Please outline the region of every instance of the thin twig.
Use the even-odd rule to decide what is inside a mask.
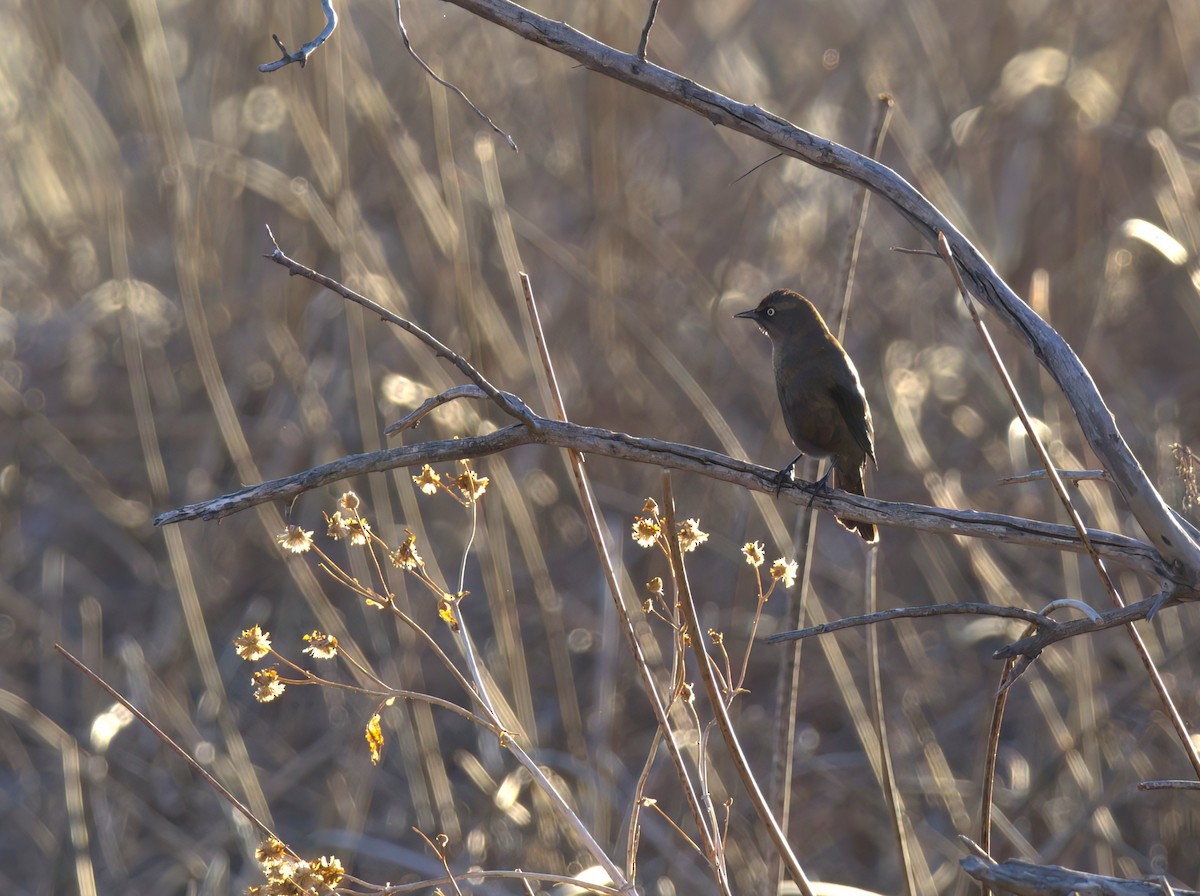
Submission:
[[[765,827],[783,862],[790,878],[803,896],[813,896],[812,886],[794,854],[754,776],[728,714],[706,646],[705,628],[701,625],[690,589],[679,543],[670,473],[664,469],[662,476],[664,501],[663,514],[665,520],[672,568],[678,591],[682,614],[690,634],[690,644],[719,729],[760,823]]]
[[[949,615],[980,615],[1015,619],[1039,626],[1053,626],[1054,622],[1050,618],[1024,608],[967,602],[958,603],[896,608],[845,618],[799,630],[779,632],[764,639],[769,643],[805,639],[846,629],[907,618],[925,618]]]
[[[409,53],[431,78],[444,87],[458,95],[494,132],[503,137],[514,152],[518,151],[517,144],[511,135],[503,130],[472,101],[460,88],[436,74],[432,69],[416,51],[412,45],[402,18],[400,0],[394,2],[397,23],[405,46]]]
[[[184,749],[119,692],[99,675],[60,644],[54,644],[55,648],[66,660],[79,669],[126,709],[167,746],[177,754],[240,814],[270,838],[283,842],[274,832],[271,827],[260,819],[202,766]],[[295,858],[299,857],[288,848],[288,853]]]
[[[1056,470],[1057,475],[1064,481],[1075,483],[1082,481],[1106,481],[1111,483],[1111,478],[1105,470]],[[1049,479],[1049,475],[1046,470],[1042,469],[1015,476],[1000,478],[996,483],[1002,485],[1019,484]]]
[[[336,28],[338,21],[337,14],[332,5],[332,0],[321,0],[322,9],[325,15],[326,23],[323,29],[317,36],[293,53],[289,52],[281,40],[276,34],[272,34],[272,38],[283,55],[280,59],[273,62],[259,65],[258,70],[263,73],[271,72],[293,63],[299,63],[302,68],[306,66],[307,59],[311,53],[328,39]]]
[[[423,418],[436,408],[453,401],[462,398],[491,399],[480,387],[470,384],[465,384],[454,387],[426,400],[416,409],[403,416],[401,419],[385,428],[384,434],[389,436],[401,431],[418,426]]]
[[[650,6],[647,18],[642,31],[637,50],[637,57],[642,60],[646,59],[649,37],[654,24],[660,0],[651,0]]]
[[[275,250],[266,257],[287,269],[291,275],[304,277],[373,312],[385,321],[401,328],[415,336],[433,350],[435,356],[447,359],[482,390],[506,413],[525,424],[536,429],[538,417],[516,397],[495,387],[467,361],[421,328],[374,301],[350,289],[341,283],[298,262],[286,255],[279,246],[269,225],[267,231]]]

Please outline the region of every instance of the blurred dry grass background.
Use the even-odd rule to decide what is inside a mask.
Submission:
[[[317,529],[336,489],[214,523],[153,530],[154,513],[381,444],[381,426],[456,379],[417,344],[263,260],[269,223],[286,252],[390,305],[468,356],[495,383],[542,407],[514,272],[530,273],[573,420],[720,449],[777,467],[791,452],[771,386],[767,341],[732,316],[776,285],[791,285],[830,308],[853,186],[783,158],[735,182],[770,152],[438,2],[408,0],[404,15],[416,47],[519,142],[514,155],[405,54],[385,0],[343,4],[340,30],[308,65],[261,76],[275,30],[292,47],[321,28],[317,3],[47,0],[0,7],[0,287],[0,891],[73,892],[84,855],[102,892],[230,892],[255,881],[252,831],[146,731],[113,718],[108,700],[61,662],[50,645],[64,641],[137,702],[305,854],[336,852],[359,877],[397,881],[438,871],[412,827],[449,834],[455,864],[564,870],[583,860],[495,742],[455,718],[397,705],[382,766],[370,767],[361,731],[371,705],[306,688],[259,707],[229,640],[256,621],[294,656],[304,631],[341,626],[396,684],[458,697],[434,664],[271,540],[287,520]],[[650,59],[854,148],[862,146],[881,89],[899,102],[884,158],[942,208],[1081,354],[1143,465],[1178,507],[1171,442],[1198,444],[1200,2],[1034,1],[667,2],[652,36]],[[633,785],[654,728],[610,618],[608,599],[561,456],[529,448],[478,465],[494,482],[468,572],[470,617],[493,670],[586,822],[618,856]],[[1128,876],[1167,870],[1188,886],[1200,884],[1200,813],[1195,795],[1134,792],[1136,780],[1189,773],[1123,634],[1116,631],[1051,649],[1013,692],[1003,739],[995,853]],[[876,201],[868,222],[847,339],[874,408],[880,468],[871,487],[881,497],[1063,519],[1045,486],[995,484],[1034,465],[939,262],[887,251],[914,242],[902,220]],[[921,621],[880,630],[892,746],[929,893],[964,893],[955,834],[975,832],[983,741],[999,667],[988,656],[1014,629],[978,621]],[[791,840],[815,877],[898,893],[902,880],[885,806],[854,724],[866,688],[861,631],[805,646]],[[1057,597],[1104,598],[1080,559],[883,529],[880,605],[969,600],[1039,606]],[[796,514],[718,483],[677,476],[681,515],[698,516],[713,539],[690,561],[704,615],[734,645],[743,645],[755,602],[739,545],[760,538],[771,556],[792,555]],[[379,532],[417,531],[427,556],[453,569],[467,536],[462,514],[418,498],[404,472],[355,483]],[[628,519],[657,488],[657,471],[596,459],[589,466],[633,584],[667,572],[665,562],[628,540]],[[821,519],[813,580],[818,609],[831,617],[860,611],[863,555],[857,540]],[[1200,713],[1194,608],[1166,611],[1146,632],[1187,720]],[[1014,375],[1066,468],[1090,464],[1074,419],[1031,357],[1002,337]],[[639,872],[648,892],[708,891],[703,864],[648,815]],[[636,46],[647,2],[537,3],[538,10],[626,50]],[[766,780],[776,652],[760,645],[736,720]],[[761,839],[725,766],[715,782],[734,791],[732,864],[743,892],[761,878]],[[436,412],[410,439],[470,433],[496,424],[495,410],[459,403]],[[1138,535],[1104,486],[1079,489],[1089,523]],[[649,788],[670,814],[682,812],[671,774],[661,761]],[[413,592],[414,612],[437,630],[434,603]],[[1129,600],[1150,584],[1123,577]]]

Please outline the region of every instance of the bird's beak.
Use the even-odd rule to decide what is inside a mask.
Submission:
[[[757,320],[757,309],[752,309],[741,312],[734,315],[735,318],[744,318],[753,320]]]

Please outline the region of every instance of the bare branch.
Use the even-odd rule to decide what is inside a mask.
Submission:
[[[1181,526],[1151,482],[1124,440],[1087,370],[1062,337],[1015,294],[969,241],[925,197],[891,169],[845,147],[802,130],[786,120],[756,106],[740,103],[650,62],[616,50],[564,24],[542,17],[508,0],[448,0],[458,6],[527,39],[557,51],[598,72],[699,114],[708,120],[754,138],[814,166],[865,185],[883,197],[932,244],[944,232],[970,292],[991,309],[1011,332],[1027,344],[1064,392],[1091,447],[1125,499],[1131,511],[1171,571],[1171,578],[1191,592],[1200,588],[1200,544]]]
[[[1200,781],[1190,780],[1153,780],[1140,782],[1136,789],[1144,791],[1167,790],[1200,790]]]
[[[992,656],[997,659],[1006,659],[1022,656],[1034,658],[1051,644],[1079,635],[1092,633],[1132,623],[1152,616],[1160,603],[1160,595],[1155,596],[1100,614],[1097,619],[1088,618],[1059,622],[1051,622],[1032,634],[996,651]]]
[[[439,84],[457,94],[491,129],[504,138],[514,152],[518,151],[517,144],[511,135],[503,130],[470,99],[460,88],[437,75],[416,51],[412,45],[402,18],[400,0],[395,0],[394,4],[397,23],[405,46],[409,53],[425,72]]]
[[[1018,860],[1010,860],[998,863],[989,862],[974,855],[960,859],[960,865],[968,875],[997,889],[1023,896],[1068,896],[1073,893],[1087,893],[1096,896],[1163,896],[1164,890],[1160,882],[1145,880],[1130,880],[1076,871],[1058,866],[1042,866]],[[1174,889],[1175,896],[1200,896],[1194,891]]]
[[[1041,626],[1051,626],[1055,623],[1047,616],[1022,608],[970,602],[898,608],[844,618],[827,623],[798,630],[778,632],[763,639],[769,643],[798,640],[851,628],[906,618],[926,618],[949,615],[980,615],[1010,618]]]
[[[1111,482],[1111,478],[1105,470],[1056,470],[1058,476],[1064,481],[1068,481],[1077,484],[1082,481],[1096,480],[1100,481]],[[1027,473],[999,479],[998,484],[1002,485],[1019,484],[1045,480],[1049,478],[1046,470],[1034,470]]]
[[[435,356],[447,359],[501,408],[505,413],[526,424],[536,428],[539,417],[514,395],[496,388],[465,359],[419,327],[372,300],[350,289],[339,282],[299,263],[282,252],[269,226],[267,230],[275,250],[266,257],[286,268],[294,276],[302,276],[379,315],[381,319],[397,326],[415,336],[433,350]]]
[[[481,388],[475,385],[468,384],[454,387],[426,400],[416,409],[403,416],[400,420],[388,426],[384,431],[385,435],[390,436],[410,428],[418,426],[422,419],[435,409],[442,405],[461,398],[467,398],[488,399],[489,397]],[[513,396],[513,400],[520,400]]]
[[[302,68],[306,66],[307,59],[311,53],[328,39],[336,28],[338,21],[337,14],[332,5],[332,0],[321,0],[322,8],[326,18],[326,23],[324,28],[317,36],[293,53],[289,53],[286,47],[277,35],[272,34],[272,38],[283,55],[279,60],[258,66],[259,71],[263,73],[271,72],[293,63],[299,63]]]
[[[544,418],[530,412],[532,423],[507,427],[485,435],[433,441],[344,457],[293,475],[238,490],[227,495],[166,512],[155,520],[156,525],[175,524],[189,519],[218,519],[271,500],[289,501],[304,492],[358,475],[495,454],[523,445],[539,444],[694,473],[747,488],[775,495],[777,471],[696,447]],[[779,497],[797,505],[811,501],[815,507],[852,519],[905,527],[938,534],[987,538],[1011,544],[1083,552],[1073,527],[1005,515],[884,501],[826,488],[813,496],[810,484],[799,481],[785,485]],[[1167,575],[1153,547],[1136,539],[1098,529],[1088,529],[1089,536],[1100,555],[1130,567],[1160,582]],[[1177,588],[1171,594],[1172,601],[1200,598],[1196,592]]]

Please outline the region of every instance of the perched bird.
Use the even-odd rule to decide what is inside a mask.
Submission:
[[[854,364],[811,302],[793,290],[779,289],[766,296],[757,307],[734,316],[753,320],[771,340],[776,385],[788,432],[801,454],[780,472],[781,483],[801,457],[830,458],[832,463],[816,488],[824,488],[836,470],[834,485],[848,492],[864,496],[863,472],[868,458],[875,464],[872,417]],[[870,523],[839,519],[839,523],[872,544],[878,541],[877,528]]]

